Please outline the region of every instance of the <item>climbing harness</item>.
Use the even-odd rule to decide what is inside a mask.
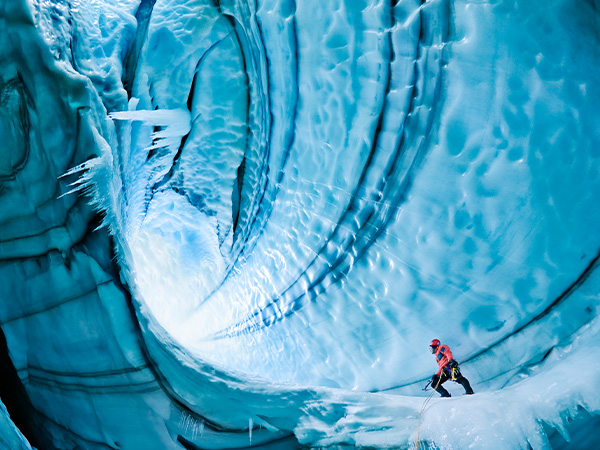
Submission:
[[[451,360],[448,364],[448,368],[450,369],[450,373],[448,374],[452,381],[456,381],[461,375],[459,364],[454,360]]]
[[[440,373],[438,380],[431,393],[424,402],[421,409],[419,416],[417,431],[417,435],[415,443],[415,450],[418,450],[420,441],[419,437],[421,417],[423,413],[440,383],[442,379],[443,373]],[[453,359],[448,364],[444,369],[446,376],[450,376],[451,380],[456,381],[461,375],[459,364]],[[431,385],[433,380],[430,380],[422,390],[427,391],[428,387]],[[447,369],[451,369],[450,374],[448,374]]]
[[[421,409],[419,416],[417,431],[417,435],[415,443],[415,450],[419,450],[420,438],[419,439],[420,432],[420,427],[421,417],[423,413],[440,383],[442,379],[443,374],[439,375],[438,380],[431,393],[424,402]],[[450,378],[454,381],[460,376],[460,369],[458,364],[455,360],[451,360],[449,364],[451,368]],[[429,381],[422,390],[427,391],[428,387],[431,385],[433,380],[429,380]]]

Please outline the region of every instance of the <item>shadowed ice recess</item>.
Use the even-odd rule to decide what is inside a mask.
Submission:
[[[1,379],[0,442],[8,449],[257,449],[358,448],[502,449],[595,448],[599,421],[600,257],[600,108],[600,5],[597,0],[220,0],[0,0],[0,335]],[[452,399],[434,397],[421,415],[425,383],[438,368],[427,347],[433,337],[449,345],[477,394],[465,397],[460,386],[447,382]]]

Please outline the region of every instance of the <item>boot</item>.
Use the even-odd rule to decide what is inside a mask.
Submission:
[[[474,392],[470,385],[469,381],[463,376],[460,377],[460,378],[456,380],[456,381],[462,385],[465,390],[465,392],[467,395],[471,395],[475,393]]]
[[[442,396],[440,397],[451,397],[451,394],[441,385],[434,389]]]

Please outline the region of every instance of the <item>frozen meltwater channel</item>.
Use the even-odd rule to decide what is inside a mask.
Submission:
[[[0,131],[6,145],[0,152],[0,324],[12,375],[3,384],[20,392],[19,401],[0,404],[1,441],[12,448],[29,448],[25,438],[41,449],[286,449],[331,447],[481,449],[554,448],[594,448],[600,409],[597,392],[600,381],[599,342],[600,186],[600,6],[596,1],[338,0],[134,0],[122,1],[0,0]],[[477,394],[465,398],[457,385],[448,386],[453,399],[433,398],[423,413],[424,385],[437,368],[426,346],[435,337],[449,345]]]
[[[130,222],[140,221],[127,236],[141,300],[175,340],[202,358],[228,370],[296,384],[371,390],[390,389],[426,378],[432,367],[422,344],[428,336],[449,335],[463,361],[520,330],[545,311],[581,276],[598,254],[598,240],[594,231],[600,216],[588,207],[598,190],[595,114],[591,96],[592,26],[573,13],[566,22],[559,17],[569,4],[557,1],[546,18],[533,6],[492,3],[402,2],[392,9],[383,3],[315,6],[303,3],[288,11],[283,3],[258,5],[255,25],[268,37],[259,42],[240,7],[242,27],[232,45],[219,43],[193,64],[179,56],[185,66],[197,66],[185,93],[164,89],[154,95],[173,108],[187,101],[192,113],[192,131],[182,130],[180,144],[161,154],[142,153],[153,169],[138,208]],[[136,97],[152,95],[146,88],[173,78],[152,66],[146,70],[156,78],[141,78]],[[555,343],[547,341],[540,349],[516,349],[516,360],[547,352]],[[148,148],[152,143],[141,127],[132,140],[132,148]],[[226,78],[210,78],[232,54]],[[252,146],[237,138],[248,127],[257,140]],[[256,111],[238,99],[240,89],[246,89]],[[249,70],[234,64],[244,51]],[[255,217],[237,227],[242,214]],[[487,378],[513,376],[490,371]],[[266,76],[270,97],[264,97]],[[269,119],[260,109],[271,108]],[[252,198],[262,199],[256,210]],[[132,196],[140,194],[134,182]],[[212,56],[222,46],[221,57]]]
[[[167,328],[175,327],[209,295],[223,276],[226,262],[220,252],[217,232],[217,221],[189,203],[185,198],[171,190],[157,192],[144,206],[143,218],[137,226],[132,225],[126,239],[132,255],[131,270],[135,272],[137,286],[140,294],[153,315],[160,318]],[[112,119],[129,123],[141,122],[162,129],[151,134],[152,144],[143,151],[154,153],[154,157],[173,162],[182,138],[190,132],[190,119],[188,110],[121,111],[109,115]],[[152,176],[157,184],[165,175],[166,163],[152,169]]]

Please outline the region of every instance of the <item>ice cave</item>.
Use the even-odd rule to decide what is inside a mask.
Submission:
[[[598,449],[600,435],[600,0],[0,0],[0,448],[9,450],[426,449]],[[423,388],[438,368],[428,348],[432,338],[447,344],[476,393],[467,396],[460,385],[447,381],[450,399]]]

